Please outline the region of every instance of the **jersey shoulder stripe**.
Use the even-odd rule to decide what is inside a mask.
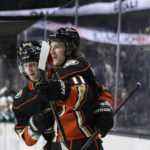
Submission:
[[[75,63],[73,66],[72,64],[67,66],[68,67],[63,68],[62,66],[62,68],[60,67],[56,68],[56,74],[59,79],[64,79],[68,77],[69,78],[77,75],[78,74],[82,74],[82,72],[84,72],[90,68],[90,65],[82,58],[80,58],[76,60],[71,60],[74,61],[78,61],[78,63]]]
[[[21,104],[15,107],[14,105],[13,108],[14,109],[18,109],[27,103],[30,103],[28,102],[32,101],[38,97],[38,95],[35,95],[35,96]]]

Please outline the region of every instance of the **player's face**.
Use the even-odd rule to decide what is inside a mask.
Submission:
[[[66,47],[65,49],[65,44],[62,42],[56,41],[52,41],[50,47],[51,45],[50,53],[52,57],[53,63],[53,65],[57,66],[63,64],[66,58],[65,53]]]
[[[40,73],[38,69],[38,63],[36,62],[27,62],[23,64],[25,71],[29,77],[31,81],[36,82],[34,81],[39,81],[40,77]]]

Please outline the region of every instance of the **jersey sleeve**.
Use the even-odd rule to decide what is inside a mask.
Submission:
[[[13,110],[15,117],[15,122],[16,120],[15,124],[14,129],[17,134],[21,140],[25,142],[26,145],[30,146],[34,145],[37,141],[39,139],[40,135],[35,135],[35,134],[31,132],[30,128],[28,126],[28,122],[30,118],[30,117],[29,113],[28,115],[29,109],[26,113],[25,109],[21,109],[26,105],[23,104],[26,104],[26,101],[24,101],[26,98],[27,92],[28,94],[28,88],[26,87],[22,89],[17,93],[17,94],[14,99],[12,110]]]
[[[109,103],[111,106],[112,108],[114,105],[114,100],[112,95],[108,88],[107,88],[103,85],[98,82],[96,82],[98,94],[98,101],[105,100],[108,102],[109,102]]]

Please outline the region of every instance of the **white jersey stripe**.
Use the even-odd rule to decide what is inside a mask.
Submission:
[[[72,79],[74,83],[74,84],[78,84],[78,81],[76,77],[73,77]]]
[[[76,111],[77,120],[78,124],[78,126],[83,133],[84,133],[86,137],[90,137],[92,135],[88,128],[85,126],[84,125],[83,117],[82,116],[80,111]]]
[[[81,86],[77,86],[78,90],[78,97],[77,101],[75,105],[75,108],[73,109],[78,109],[79,108],[81,104],[84,99],[85,91],[86,93],[86,88],[84,84],[79,85]]]
[[[82,76],[79,76],[79,77],[81,81],[81,83],[85,84],[85,81]]]

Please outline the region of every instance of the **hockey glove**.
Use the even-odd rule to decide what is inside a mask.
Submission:
[[[100,128],[102,137],[105,137],[112,127],[113,127],[114,123],[112,113],[111,105],[108,101],[104,100],[101,100],[98,104],[97,108],[94,113],[94,119],[96,128]]]
[[[63,81],[61,80],[50,80],[47,82],[37,82],[36,86],[35,84],[35,89],[40,93],[47,96],[50,99],[48,100],[62,101],[62,102],[67,100],[68,96],[69,98],[71,88],[71,84]]]
[[[54,122],[54,119],[53,114],[50,108],[46,109],[44,112],[40,113],[39,113],[31,117],[29,121],[29,126],[32,132],[37,134],[41,134],[45,131],[49,129],[53,126]]]

